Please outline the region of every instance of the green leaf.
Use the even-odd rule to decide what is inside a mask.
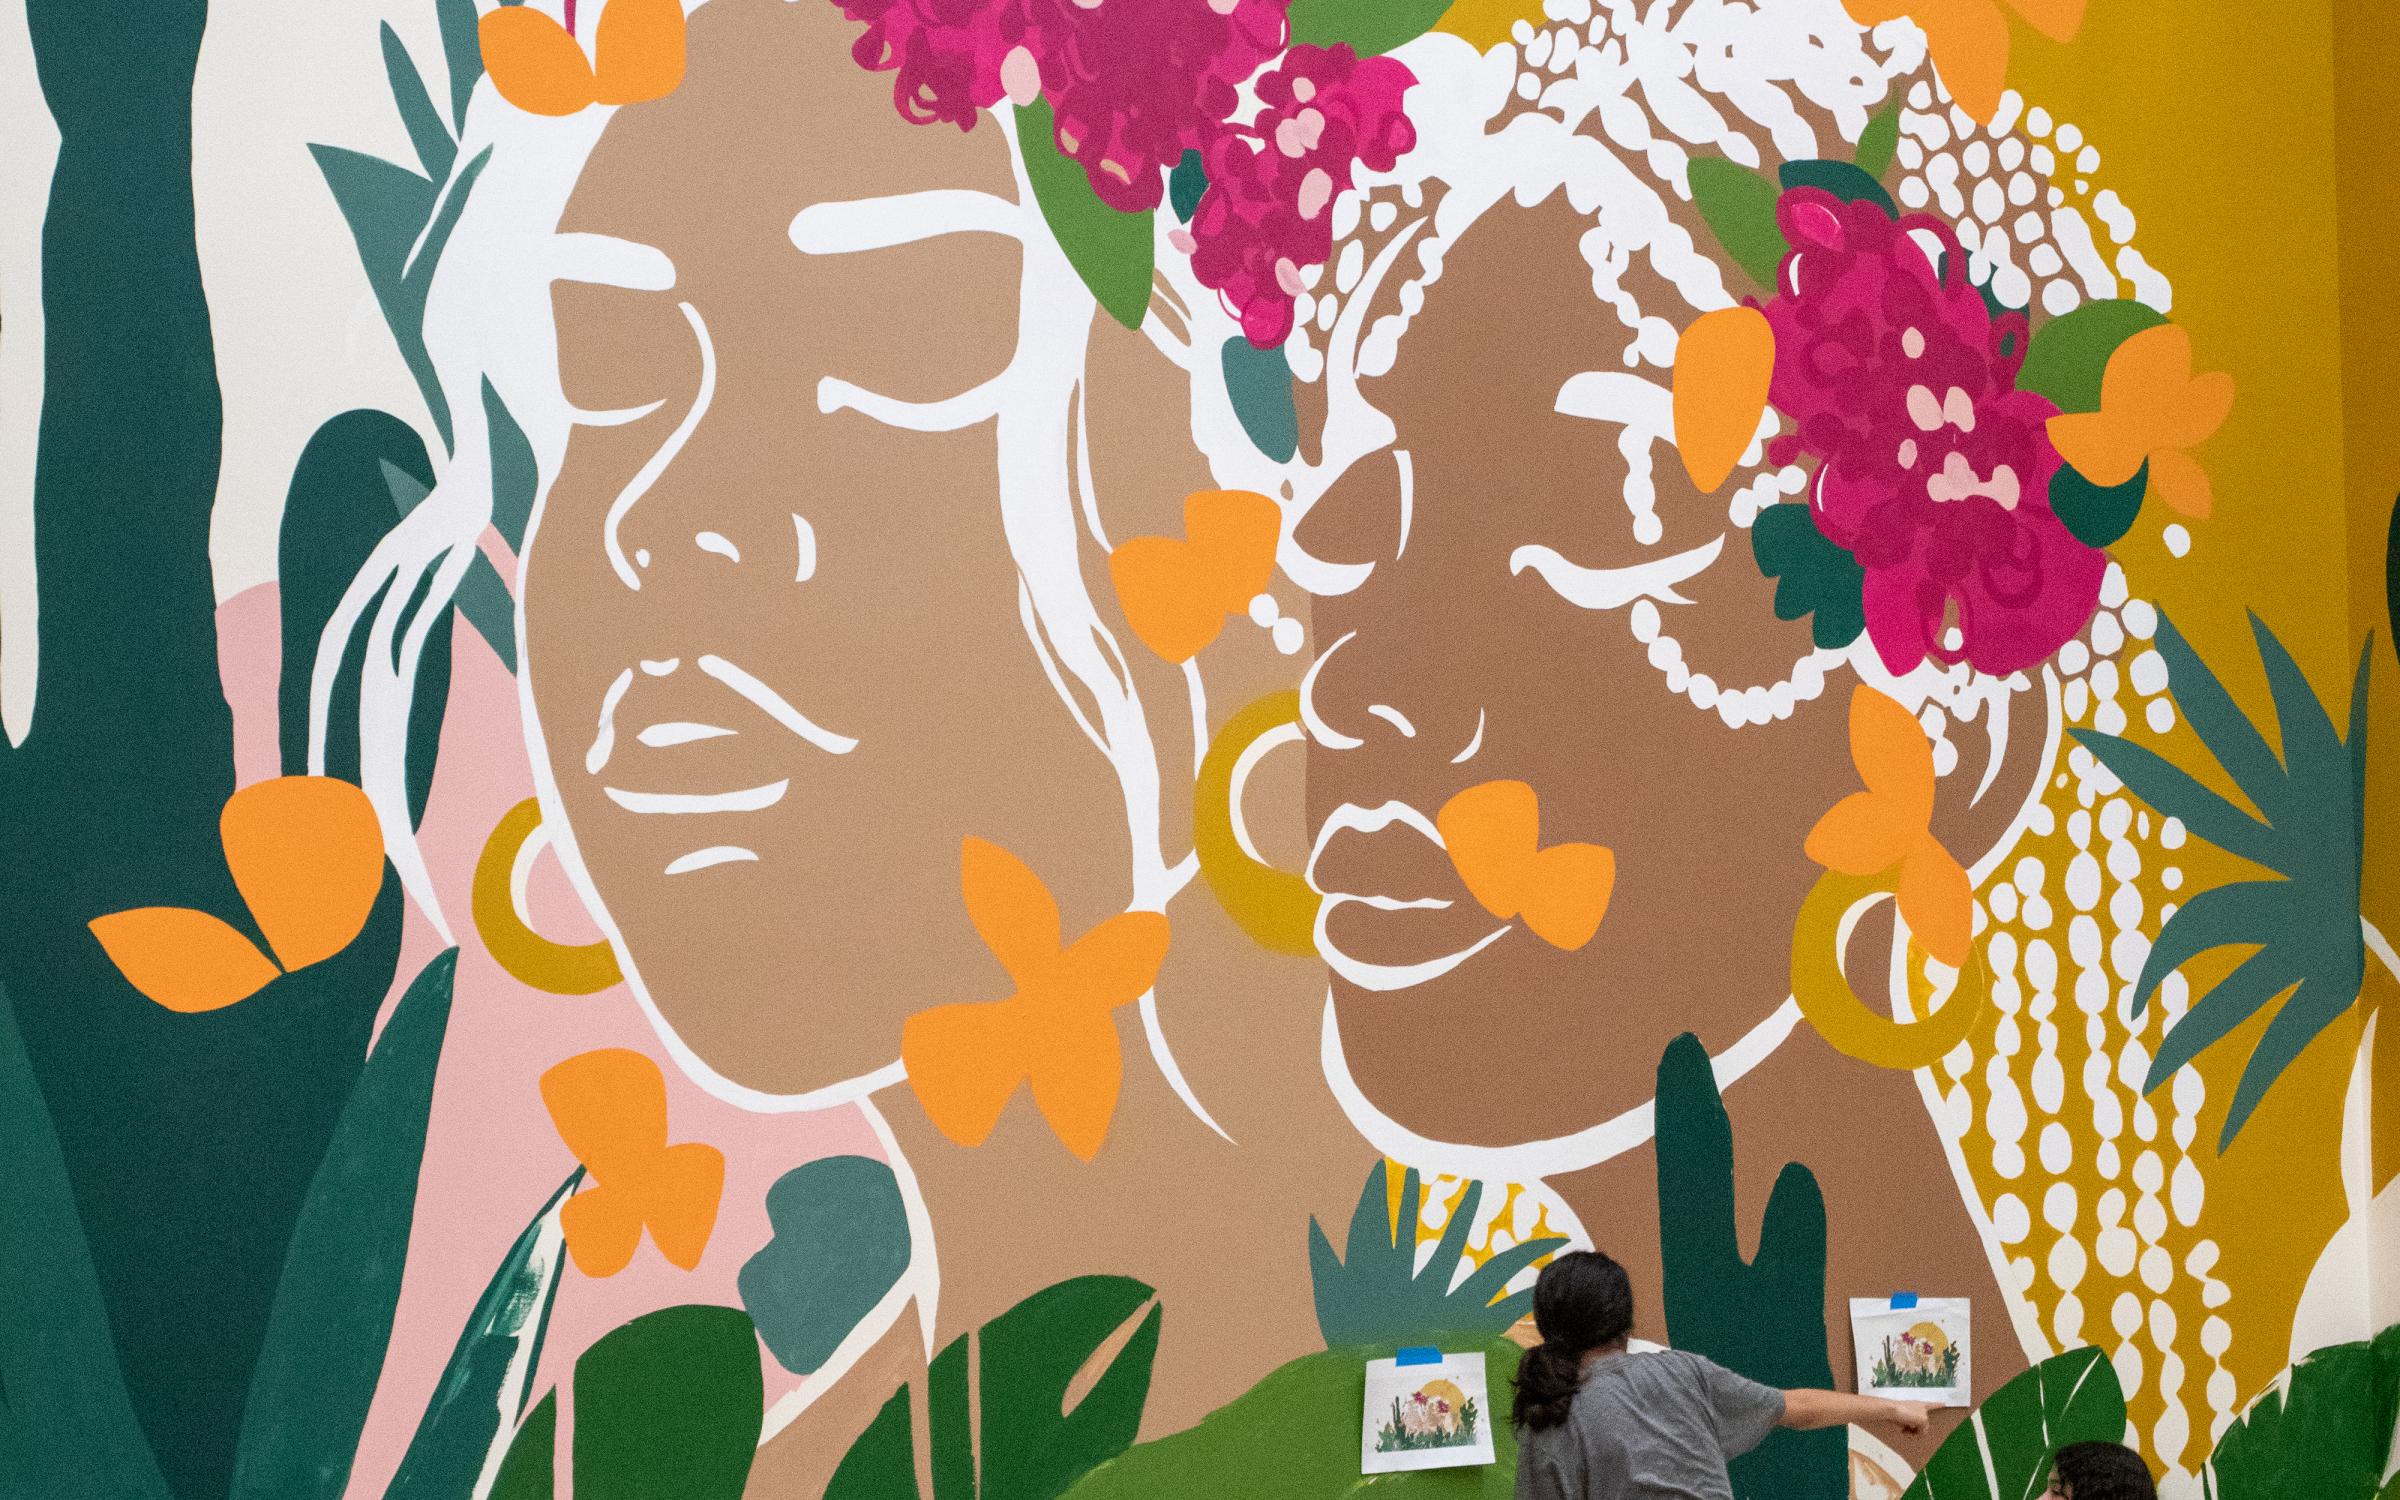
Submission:
[[[488,426],[492,476],[492,524],[512,550],[521,550],[538,489],[539,477],[537,460],[527,437],[486,376],[482,383],[482,397]]]
[[[1226,340],[1221,352],[1221,364],[1228,397],[1246,435],[1265,457],[1279,463],[1289,462],[1297,452],[1298,422],[1291,370],[1281,347],[1261,350],[1239,335]]]
[[[492,1278],[462,1332],[384,1500],[453,1500],[470,1494],[506,1424],[512,1427],[530,1389],[564,1263],[561,1209],[584,1173],[578,1167],[527,1224]]]
[[[1784,162],[1778,172],[1781,184],[1786,191],[1800,187],[1817,187],[1846,202],[1872,202],[1895,220],[1898,216],[1897,205],[1875,176],[1854,163],[1827,159],[1804,159]]]
[[[2388,1457],[2396,1415],[2400,1417],[2400,1324],[2369,1341],[2328,1347],[2310,1354],[2258,1399],[2219,1439],[2209,1463],[2212,1495],[2218,1500],[2279,1500],[2305,1495],[2311,1500],[2366,1500],[2375,1496]]]
[[[1244,1394],[1184,1431],[1133,1447],[1068,1489],[1068,1500],[1213,1500],[1236,1496],[1274,1497],[1278,1500],[1413,1500],[1455,1496],[1457,1500],[1511,1500],[1515,1492],[1516,1433],[1498,1412],[1492,1423],[1496,1460],[1490,1467],[1365,1476],[1359,1473],[1358,1423],[1363,1400],[1365,1361],[1393,1357],[1394,1345],[1345,1347],[1303,1357],[1275,1370]],[[1485,1356],[1487,1383],[1497,1405],[1502,1405],[1522,1352],[1514,1343],[1496,1339],[1476,1345]]]
[[[768,1190],[765,1203],[773,1232],[768,1244],[742,1266],[737,1278],[741,1297],[771,1354],[785,1369],[803,1375],[817,1371],[898,1282],[908,1266],[913,1245],[904,1200],[894,1172],[884,1163],[857,1156],[835,1156],[804,1164],[783,1174]]]
[[[2092,548],[2106,548],[2122,538],[2131,528],[2146,498],[2148,483],[2148,462],[2126,483],[2106,487],[2095,484],[2070,465],[2063,462],[2052,478],[2049,493],[2049,506],[2072,535]]]
[[[0,1162],[6,1163],[6,1212],[0,1214],[0,1389],[7,1403],[0,1419],[0,1478],[12,1480],[11,1494],[91,1497],[97,1500],[168,1500],[169,1494],[127,1394],[86,1237],[48,1107],[25,1052],[12,999],[0,988]]]
[[[1453,0],[1292,0],[1290,15],[1290,44],[1326,47],[1347,43],[1361,58],[1386,52],[1429,31],[1451,7]]]
[[[434,0],[448,74],[452,119],[455,130],[462,131],[475,84],[483,74],[477,15],[474,0]]]
[[[435,214],[437,191],[433,183],[384,160],[337,147],[314,145],[309,147],[351,231],[365,274],[401,355],[413,375],[445,447],[451,442],[450,416],[422,338],[424,298],[439,243],[427,232]],[[488,148],[463,175],[470,180],[490,154]],[[454,184],[452,202],[464,204]],[[422,234],[427,242],[411,256]]]
[[[380,29],[385,67],[393,98],[425,175],[435,182],[445,179],[455,159],[456,145],[416,66],[392,26],[386,21]]]
[[[1337,1259],[1320,1224],[1311,1219],[1309,1251],[1315,1306],[1321,1334],[1329,1345],[1428,1342],[1447,1334],[1490,1335],[1505,1331],[1530,1309],[1530,1289],[1494,1300],[1507,1280],[1530,1263],[1566,1245],[1564,1238],[1531,1239],[1509,1251],[1504,1275],[1468,1279],[1456,1286],[1483,1189],[1481,1183],[1469,1182],[1424,1267],[1416,1265],[1423,1189],[1415,1170],[1405,1172],[1397,1216],[1388,1209],[1388,1165],[1379,1161],[1369,1172],[1349,1225],[1345,1257]]]
[[[2019,387],[2046,396],[2064,412],[2088,412],[2099,410],[2102,380],[2108,360],[2118,346],[2135,333],[2163,324],[2167,319],[2145,305],[2129,300],[2091,300],[2063,315],[2045,320],[2035,331],[2016,380]]]
[[[1778,580],[1774,604],[1778,619],[1794,620],[1812,616],[1812,643],[1820,649],[1839,649],[1853,642],[1863,630],[1863,568],[1852,554],[1821,534],[1807,502],[1773,504],[1759,514],[1752,526],[1752,554],[1762,574]]]
[[[354,1085],[300,1211],[251,1385],[236,1457],[232,1494],[239,1500],[289,1500],[341,1494],[382,1366],[408,1245],[432,1089],[451,1003],[458,951],[452,948],[429,962],[398,1003]]]
[[[1687,176],[1693,202],[1725,251],[1761,287],[1773,292],[1777,285],[1778,267],[1789,248],[1774,217],[1779,194],[1774,184],[1759,173],[1722,158],[1694,158],[1688,163]]]
[[[1186,149],[1169,176],[1168,196],[1171,207],[1181,222],[1189,224],[1208,186],[1208,181],[1202,157],[1197,150]]]
[[[611,1331],[578,1359],[574,1379],[573,1482],[577,1500],[740,1500],[757,1444],[763,1413],[763,1377],[755,1328],[747,1315],[733,1308],[692,1304],[669,1307],[640,1317]]]
[[[1150,298],[1154,251],[1152,212],[1124,213],[1110,207],[1095,194],[1082,166],[1057,150],[1053,110],[1047,100],[1016,107],[1017,134],[1032,189],[1045,220],[1067,258],[1101,306],[1126,328],[1140,328]]]
[[[2081,1348],[2055,1356],[2008,1381],[1942,1443],[1904,1493],[1901,1500],[2028,1500],[2041,1494],[2053,1454],[2062,1446],[2081,1441],[2121,1441],[2127,1419],[2121,1389],[2112,1367],[2097,1349]]]
[[[547,1392],[514,1436],[486,1500],[551,1500],[555,1492],[556,1392]]]
[[[2193,833],[2227,851],[2266,867],[2280,870],[2288,851],[2272,829],[2155,752],[2120,737],[2078,728],[2070,731],[2077,743],[2088,749],[2139,798],[2164,815],[2180,818]]]
[[[1879,180],[1888,169],[1896,153],[1901,105],[1899,98],[1894,97],[1870,119],[1862,131],[1854,151],[1854,160],[1858,169]]]

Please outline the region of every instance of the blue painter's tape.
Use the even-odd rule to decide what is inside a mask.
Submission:
[[[1396,1351],[1395,1362],[1400,1366],[1441,1363],[1443,1357],[1439,1349],[1432,1346],[1413,1346],[1400,1348]]]
[[[1911,1292],[1902,1292],[1893,1294],[1890,1303],[1891,1310],[1904,1310],[1916,1308],[1919,1304],[1918,1294]]]

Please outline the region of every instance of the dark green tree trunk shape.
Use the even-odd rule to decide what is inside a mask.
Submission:
[[[233,787],[230,713],[218,687],[208,535],[220,453],[221,406],[194,232],[190,95],[206,19],[206,0],[27,0],[37,73],[61,138],[43,235],[45,382],[35,488],[39,682],[26,742],[0,754],[0,968],[62,1147],[135,1410],[170,1484],[186,1500],[225,1493],[242,1406],[293,1220],[359,1065],[397,951],[399,894],[389,879],[366,934],[346,952],[220,1013],[178,1016],[141,997],[113,968],[84,924],[105,912],[158,903],[200,907],[247,928],[216,838],[217,814]]]

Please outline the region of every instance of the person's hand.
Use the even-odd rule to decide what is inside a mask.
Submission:
[[[1888,1420],[1903,1432],[1909,1434],[1918,1434],[1926,1430],[1934,1408],[1927,1403],[1902,1401],[1889,1401],[1888,1405],[1890,1409]]]

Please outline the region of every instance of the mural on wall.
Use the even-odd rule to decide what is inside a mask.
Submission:
[[[2389,1493],[2400,1373],[2389,999],[2400,964],[2366,906],[2371,707],[2391,683],[2389,615],[2244,589],[2250,538],[2305,523],[2338,573],[2342,506],[2249,492],[2253,366],[2145,237],[2097,142],[2013,82],[2012,52],[2059,68],[2112,1],[1586,0],[407,0],[291,21],[347,81],[308,116],[252,113],[264,165],[233,160],[232,79],[285,46],[202,1],[27,6],[0,42],[46,169],[12,169],[0,261],[0,462],[28,483],[0,547],[0,1156],[0,1493],[185,1499],[822,1496],[882,1500],[1512,1491],[1514,1434],[1494,1423],[1495,1466],[1360,1477],[1362,1362],[1422,1342],[1483,1356],[1499,1401],[1540,1264],[1597,1243],[1634,1272],[1638,1333],[1785,1386],[1835,1383],[1853,1299],[1922,1288],[1973,1306],[1972,1406],[1897,1449],[1864,1432],[1779,1433],[1734,1472],[1755,1500],[2024,1494],[2062,1442],[2128,1440],[2181,1497]],[[254,165],[305,205],[286,232],[247,204]],[[300,328],[317,381],[268,367]]]

